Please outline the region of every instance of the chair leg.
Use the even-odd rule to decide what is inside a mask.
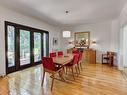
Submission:
[[[52,78],[51,90],[52,92],[54,81],[54,74]]]
[[[71,67],[72,73],[74,80],[75,80],[74,74],[73,67]]]
[[[62,80],[63,81],[65,81],[63,74],[64,74],[64,69],[62,69],[62,70],[58,72],[59,76]]]
[[[75,67],[77,75],[78,77],[78,70],[76,66]]]
[[[82,62],[80,62],[81,71],[83,69],[82,66]]]
[[[78,62],[77,67],[80,75],[80,71],[79,64]]]
[[[68,68],[66,66],[66,75],[67,73]]]
[[[103,53],[102,55],[102,65],[103,63]]]
[[[45,74],[45,71],[43,71],[43,75],[42,82],[41,86],[43,86]]]
[[[63,72],[65,75],[65,67],[63,67]]]

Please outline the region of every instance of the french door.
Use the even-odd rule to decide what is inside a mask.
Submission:
[[[31,52],[30,54],[31,49],[30,36],[30,31],[23,29],[19,29],[19,38],[20,36],[19,40],[20,38],[19,45],[19,49],[20,59],[19,57],[20,61],[19,59],[20,64],[20,68],[22,66],[26,66],[30,64],[31,62],[30,58]]]
[[[34,63],[37,63],[41,61],[41,56],[43,56],[42,53],[42,42],[41,41],[42,37],[41,33],[35,32],[34,33]]]
[[[47,31],[43,31],[43,30],[36,29],[21,25],[9,22],[5,22],[5,30],[6,52],[6,72],[7,74],[13,72],[29,67],[36,65],[41,63],[42,56],[48,56],[49,46],[49,35]]]

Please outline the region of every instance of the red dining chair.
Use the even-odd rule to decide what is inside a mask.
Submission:
[[[50,58],[55,57],[57,56],[56,52],[52,52],[51,54],[50,52]],[[55,62],[55,67],[60,67],[60,65],[56,63]]]
[[[58,56],[62,56],[63,55],[63,51],[58,51]]]
[[[52,58],[44,57],[42,59],[43,69],[44,67],[43,71],[44,69],[43,73],[42,82],[42,87],[44,82],[45,72],[47,72],[51,74],[50,78],[51,77],[52,78],[51,91],[53,89],[53,85],[55,77],[53,76],[57,73],[59,73],[59,75],[62,69],[61,67],[55,67],[54,62],[53,64],[53,59]]]
[[[82,57],[81,54],[82,53],[77,50],[76,50],[72,52],[74,53],[72,54],[78,54],[79,55],[77,65],[78,71],[80,74],[80,69],[81,65],[80,64],[80,60],[81,58],[79,57]]]
[[[82,57],[83,53],[81,51],[79,54],[79,62],[81,70],[82,70]]]
[[[77,50],[73,50],[72,53],[79,53],[79,51]]]
[[[52,52],[51,54],[50,52],[50,57],[56,57],[56,52]]]
[[[79,58],[79,54],[75,54],[73,58],[72,62],[69,63],[65,65],[66,69],[66,73],[67,75],[67,70],[68,68],[72,70],[72,74],[75,81],[74,70],[74,66],[76,70],[77,75],[78,73],[77,66]]]

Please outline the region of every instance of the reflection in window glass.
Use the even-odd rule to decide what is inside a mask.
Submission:
[[[25,30],[20,30],[20,65],[23,65],[30,64],[30,32]]]
[[[14,31],[15,33],[15,28],[12,26],[7,26],[7,30],[8,34],[7,33],[8,38],[7,42],[8,40],[7,44],[8,48],[7,49],[8,53],[7,51],[8,61],[8,67],[16,66],[15,65],[15,35]]]
[[[34,62],[42,61],[41,60],[41,33],[34,33]]]
[[[46,33],[44,33],[43,36],[43,54],[44,52],[43,56],[46,57],[47,56],[46,47]]]

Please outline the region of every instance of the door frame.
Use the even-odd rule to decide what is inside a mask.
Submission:
[[[47,31],[34,28],[31,27],[18,24],[6,21],[5,22],[5,55],[6,59],[5,57],[6,61],[6,74],[7,74],[17,71],[33,66],[40,64],[41,64],[41,60],[40,62],[35,62],[34,64],[34,50],[33,52],[34,48],[34,32],[39,33],[41,33],[41,40],[42,38],[41,44],[42,54],[41,58],[43,55],[43,33],[46,33],[47,37],[46,38],[46,47],[48,47],[46,50],[47,56],[49,55],[49,32]],[[30,64],[22,66],[20,66],[20,31],[18,30],[22,29],[25,30],[30,31]],[[15,66],[11,67],[8,67],[8,60],[7,56],[8,57],[7,53],[8,45],[7,46],[8,42],[8,35],[7,37],[8,33],[7,28],[8,25],[13,26],[14,26],[15,30],[14,34],[15,36]]]

